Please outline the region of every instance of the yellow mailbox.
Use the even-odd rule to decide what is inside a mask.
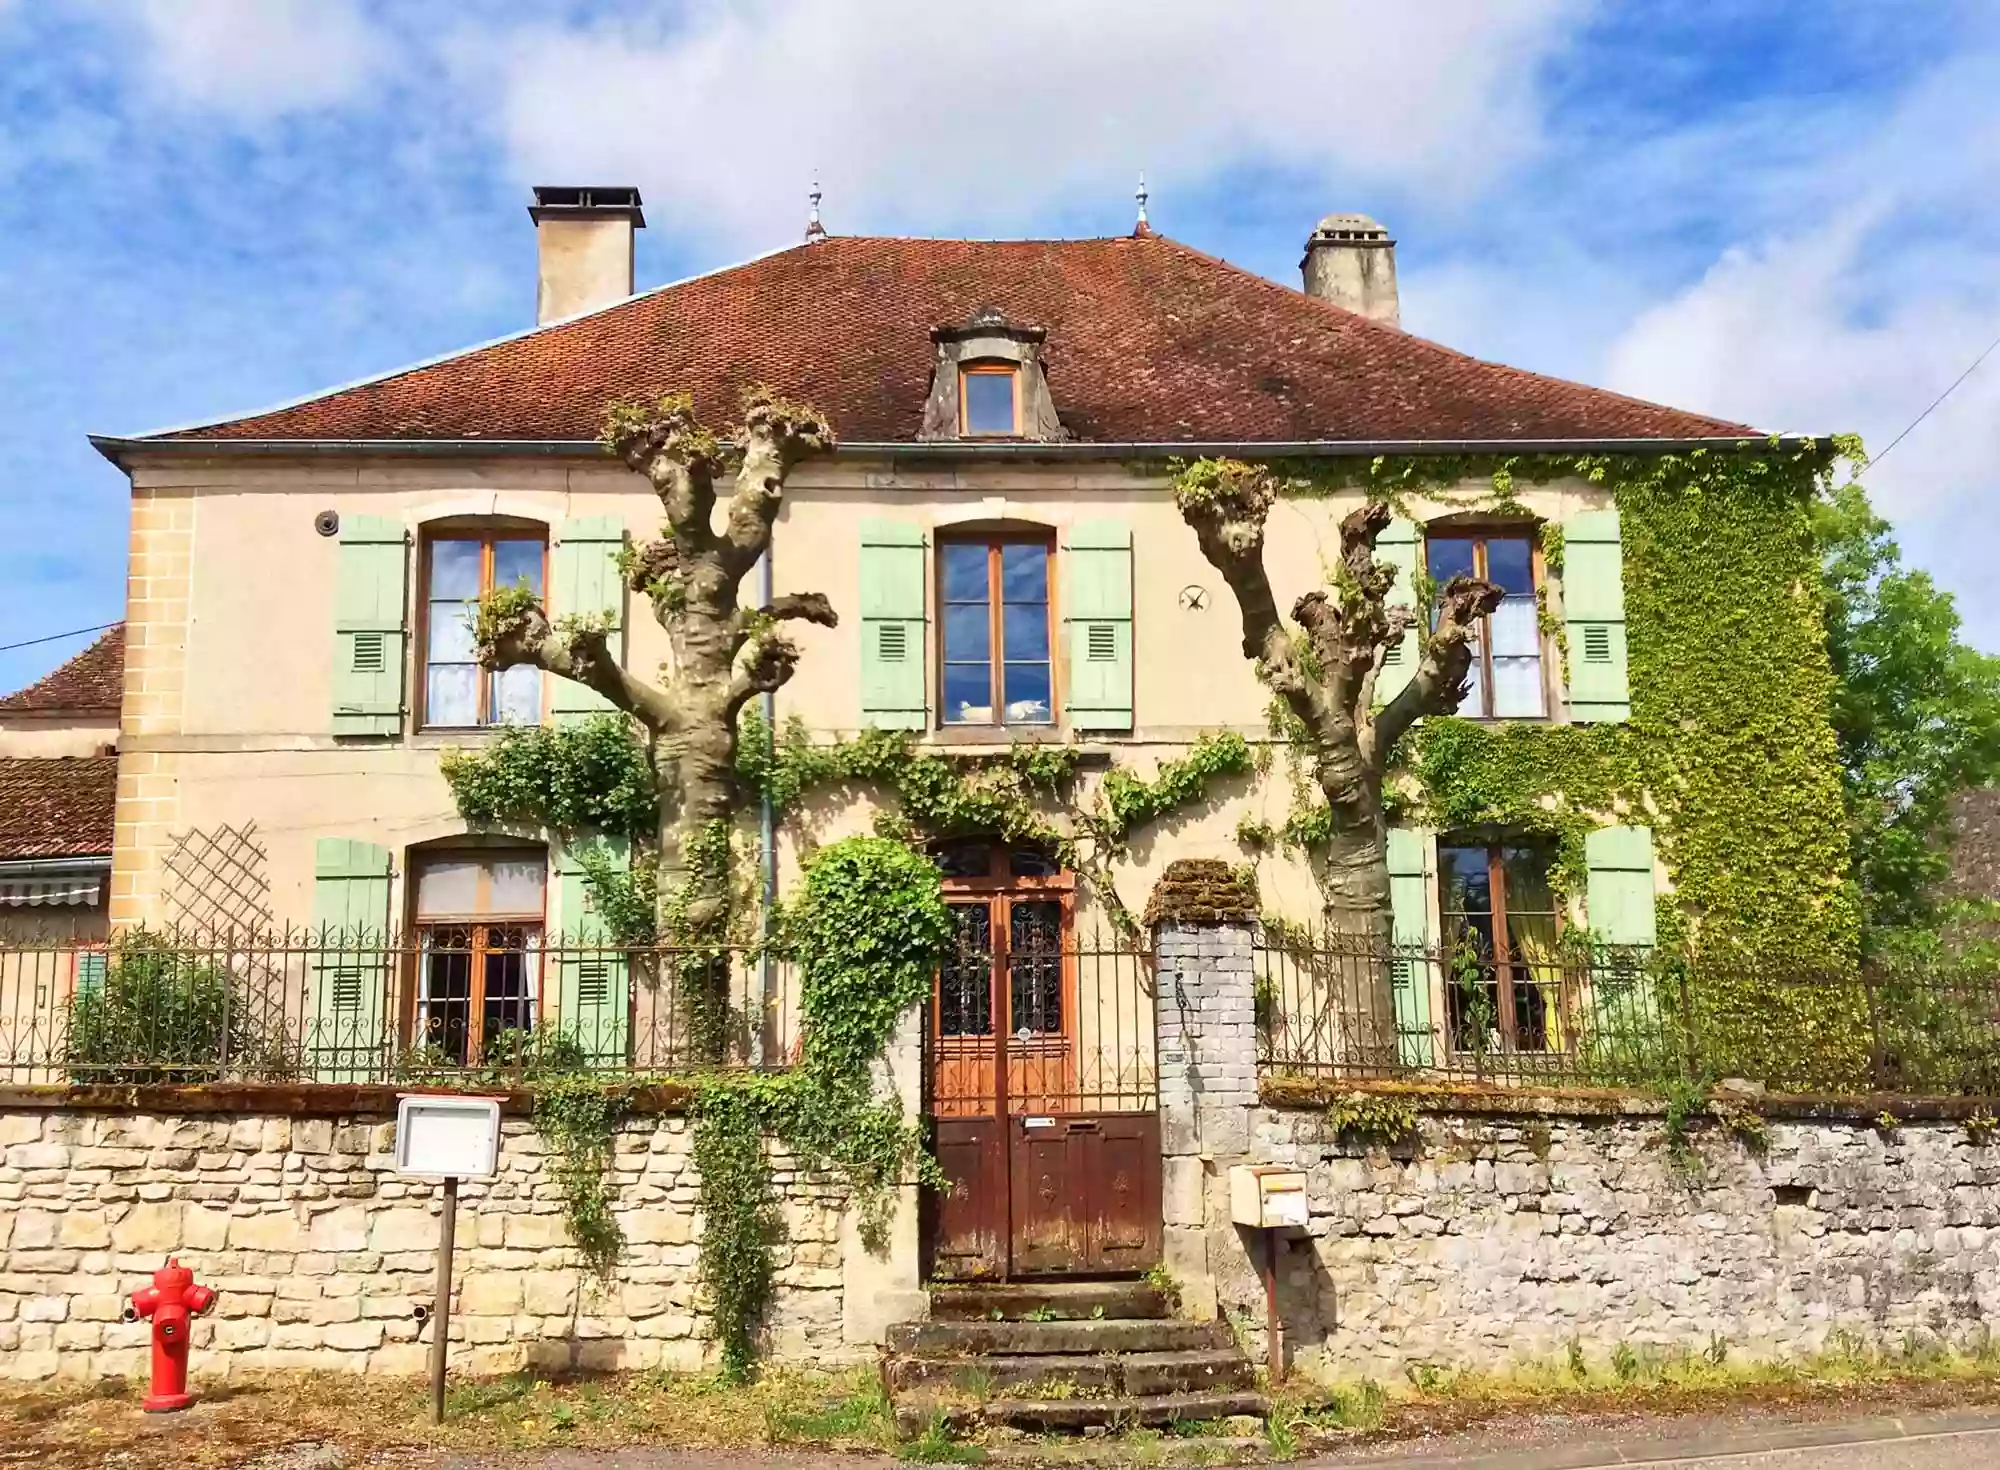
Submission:
[[[1279,1166],[1233,1166],[1230,1171],[1231,1218],[1236,1224],[1265,1229],[1306,1226],[1310,1221],[1305,1173],[1296,1169]]]

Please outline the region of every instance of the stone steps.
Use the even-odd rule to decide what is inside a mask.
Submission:
[[[1012,1283],[938,1288],[931,1293],[931,1320],[897,1324],[887,1334],[882,1370],[900,1429],[913,1435],[938,1422],[958,1434],[998,1425],[1031,1432],[1077,1432],[1095,1427],[1135,1427],[1264,1415],[1269,1405],[1255,1390],[1255,1372],[1220,1322],[1196,1323],[1173,1319],[1163,1295],[1143,1282],[1065,1282],[1042,1285]]]
[[[973,1284],[932,1289],[931,1320],[1025,1320],[1032,1312],[1056,1320],[1124,1319],[1164,1319],[1173,1315],[1162,1292],[1143,1281],[1063,1282],[1040,1285],[1015,1283]]]

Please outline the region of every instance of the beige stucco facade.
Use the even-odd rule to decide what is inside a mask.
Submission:
[[[358,837],[398,853],[396,913],[403,913],[401,853],[466,831],[438,769],[443,749],[480,737],[409,729],[399,739],[351,741],[330,734],[334,645],[332,614],[340,541],[315,532],[318,511],[400,520],[419,544],[431,522],[498,516],[555,527],[570,517],[613,515],[638,539],[657,534],[659,507],[640,478],[598,458],[142,456],[134,460],[130,624],[111,919],[120,924],[162,919],[162,860],[178,833],[255,822],[274,923],[308,920],[317,838]],[[1175,511],[1163,480],[1105,460],[980,465],[876,461],[835,456],[795,471],[775,538],[775,589],[824,591],[843,617],[838,629],[793,624],[803,654],[797,674],[777,698],[778,713],[830,734],[859,728],[859,526],[872,517],[914,523],[934,534],[1000,523],[1062,531],[1076,520],[1115,518],[1131,526],[1134,547],[1133,730],[1083,742],[1144,774],[1205,731],[1236,730],[1254,741],[1266,740],[1265,697],[1241,651],[1235,604]],[[1245,810],[1279,824],[1289,802],[1281,765],[1271,778],[1139,838],[1119,882],[1135,908],[1170,855],[1244,858],[1233,832]],[[1324,581],[1351,497],[1283,501],[1272,513],[1266,553],[1281,604]],[[1604,493],[1576,481],[1524,489],[1519,498],[1534,515],[1553,520],[1605,503]],[[866,813],[818,808],[780,846],[789,869],[800,846],[865,826]],[[640,598],[627,605],[630,664],[649,671],[667,655],[666,639]],[[1310,913],[1306,878],[1266,864],[1267,899]],[[957,729],[924,737],[966,751],[979,737]],[[1544,667],[1559,679],[1553,646]]]

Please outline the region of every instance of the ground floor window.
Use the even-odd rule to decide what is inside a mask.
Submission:
[[[1535,843],[1445,841],[1438,846],[1441,907],[1448,967],[1444,987],[1453,1046],[1458,1051],[1542,1051],[1552,1049],[1560,1040],[1561,974],[1555,957],[1559,918],[1549,878],[1551,852]]]
[[[542,974],[541,951],[545,907],[546,859],[542,852],[499,850],[426,854],[416,862],[415,915],[417,977],[411,1026],[411,1042],[436,1049],[453,1063],[468,1064],[485,1059],[505,1033],[531,1031],[539,1015]]]

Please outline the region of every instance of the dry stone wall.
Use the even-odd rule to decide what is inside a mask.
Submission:
[[[1909,1123],[1889,1134],[1860,1123],[1770,1121],[1762,1156],[1720,1130],[1699,1135],[1698,1173],[1671,1160],[1661,1119],[1514,1119],[1432,1113],[1421,1120],[1421,1143],[1370,1149],[1336,1137],[1323,1112],[1261,1109],[1255,1113],[1253,1156],[1306,1171],[1312,1222],[1284,1251],[1279,1294],[1293,1362],[1324,1377],[1399,1377],[1413,1365],[1501,1367],[1563,1358],[1572,1339],[1600,1363],[1622,1342],[1641,1352],[1701,1351],[1718,1342],[1739,1358],[1790,1358],[1825,1349],[1835,1334],[1900,1349],[1907,1341],[1978,1344],[2000,1325],[2000,1147],[1977,1144],[1958,1123]],[[1228,1242],[1234,1266],[1219,1273],[1223,1309],[1261,1346],[1265,1302],[1242,1243]]]
[[[0,1378],[144,1376],[148,1327],[119,1321],[123,1301],[172,1253],[220,1292],[217,1308],[194,1327],[192,1361],[198,1374],[289,1368],[398,1374],[423,1372],[433,1327],[415,1315],[433,1301],[439,1189],[392,1173],[387,1121],[26,1111],[0,1112]],[[624,1123],[616,1141],[616,1211],[629,1248],[611,1283],[599,1284],[568,1246],[560,1193],[541,1139],[525,1120],[506,1120],[499,1177],[461,1187],[452,1350],[455,1368],[488,1373],[532,1366],[697,1368],[708,1359],[710,1333],[697,1280],[697,1187],[685,1118],[649,1114]],[[843,1188],[835,1181],[789,1171],[780,1159],[775,1181],[784,1216],[769,1348],[774,1359],[825,1363],[872,1353],[843,1339]]]

